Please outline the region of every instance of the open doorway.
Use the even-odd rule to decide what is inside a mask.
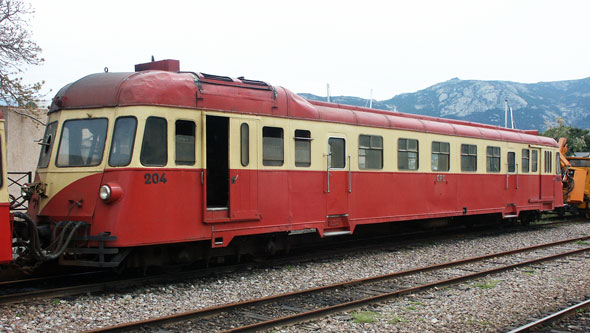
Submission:
[[[207,209],[227,209],[229,196],[229,174],[228,151],[228,136],[229,120],[227,117],[207,116],[206,121],[206,130],[207,186],[206,192],[207,204]]]

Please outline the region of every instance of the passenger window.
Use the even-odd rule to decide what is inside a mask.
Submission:
[[[530,150],[528,149],[522,149],[522,171],[523,173],[527,173],[529,172],[530,156]]]
[[[103,158],[107,128],[108,123],[107,119],[77,119],[64,122],[60,140],[56,165],[60,167],[82,167],[95,166],[100,164]]]
[[[359,157],[358,155],[360,169],[383,169],[383,140],[381,136],[365,135],[360,135],[359,138]]]
[[[284,162],[284,156],[283,129],[275,127],[263,127],[263,166],[282,166]]]
[[[501,160],[501,151],[500,147],[488,146],[486,149],[486,168],[487,172],[500,172]]]
[[[544,160],[545,158],[544,165],[544,172],[547,173],[551,173],[552,171],[552,155],[550,151],[545,151],[544,154]]]
[[[181,120],[177,120],[175,126],[175,140],[176,156],[175,161],[177,165],[195,165],[195,138],[196,126],[193,121]]]
[[[411,139],[407,139],[399,138],[398,141],[398,169],[405,170],[417,170],[419,166],[419,158],[418,154],[419,150],[418,140]]]
[[[309,167],[311,164],[311,132],[306,130],[295,130],[295,135],[294,139],[295,143],[295,166],[300,167]]]
[[[246,123],[242,123],[240,127],[240,139],[241,143],[240,146],[241,162],[242,166],[248,166],[249,164],[249,125]]]
[[[140,157],[141,164],[147,166],[163,166],[167,164],[167,123],[166,119],[158,117],[149,117],[146,121]]]
[[[513,152],[508,152],[507,154],[508,172],[511,173],[515,172],[516,168],[515,167],[515,153]]]
[[[531,172],[537,172],[538,170],[538,151],[536,150],[532,150],[531,161]]]
[[[42,141],[41,142],[41,150],[38,165],[39,168],[45,168],[48,166],[52,150],[52,147],[55,140],[55,136],[57,127],[57,122],[53,122],[48,124]]]
[[[477,171],[477,145],[463,144],[461,146],[461,171],[470,172]]]
[[[137,120],[133,117],[121,117],[116,120],[114,130],[113,137],[109,157],[109,165],[115,167],[129,165],[132,157],[134,141],[135,140]]]
[[[446,142],[440,142],[432,141],[432,150],[431,159],[432,171],[449,171],[450,167],[450,158],[449,160],[450,152],[450,144]]]
[[[346,164],[345,157],[346,154],[345,141],[343,138],[329,138],[329,148],[328,165],[330,169],[337,168],[345,168]]]
[[[560,157],[560,153],[558,152],[556,152],[556,174],[559,175],[561,174]]]

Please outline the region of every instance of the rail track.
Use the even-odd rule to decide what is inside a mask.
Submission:
[[[162,328],[184,331],[253,331],[277,327],[322,317],[332,313],[344,311],[407,294],[421,291],[426,289],[459,283],[519,267],[533,265],[563,257],[576,255],[590,251],[590,247],[585,242],[590,236],[585,236],[476,257],[469,258],[377,276],[299,291],[213,307],[98,329],[90,332],[115,332],[135,330],[158,330]]]
[[[63,297],[92,293],[122,290],[140,285],[168,283],[247,270],[256,267],[266,267],[332,258],[354,252],[395,247],[414,246],[417,240],[439,241],[456,237],[457,228],[449,228],[442,232],[436,232],[413,231],[393,236],[383,236],[355,239],[345,239],[331,244],[330,249],[326,251],[326,246],[311,246],[296,250],[290,255],[254,262],[195,269],[143,276],[134,275],[119,276],[110,271],[97,271],[77,273],[0,282],[0,305],[37,299]],[[519,231],[565,223],[575,223],[577,220],[563,219],[549,219],[542,223],[535,224],[524,229],[517,227]],[[467,237],[481,237],[481,233],[489,233],[489,228],[484,226],[463,234],[463,240]],[[493,232],[514,232],[513,228]]]
[[[507,333],[514,333],[527,332],[539,329],[550,325],[566,317],[574,316],[579,312],[590,308],[590,299],[584,301],[552,314],[512,330]]]

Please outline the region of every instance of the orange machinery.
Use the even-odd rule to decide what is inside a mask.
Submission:
[[[564,203],[577,208],[581,213],[585,213],[587,218],[590,218],[590,157],[566,157],[565,155],[568,149],[566,138],[560,138],[559,142],[560,154],[560,162],[563,172],[563,185]]]

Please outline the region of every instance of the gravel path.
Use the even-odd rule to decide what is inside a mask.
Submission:
[[[24,332],[37,331],[79,331],[227,303],[397,271],[419,266],[437,263],[590,234],[590,222],[474,239],[428,242],[409,248],[402,248],[386,251],[370,251],[324,261],[253,270],[215,278],[206,278],[163,286],[141,287],[127,293],[109,293],[50,300],[44,300],[1,306],[0,311],[0,330]],[[463,284],[439,290],[427,291],[356,311],[334,315],[319,321],[282,328],[283,331],[294,332],[305,330],[338,331],[473,331],[496,331],[518,326],[529,319],[566,306],[568,301],[582,299],[590,294],[590,253],[553,262],[494,275],[480,281]]]

